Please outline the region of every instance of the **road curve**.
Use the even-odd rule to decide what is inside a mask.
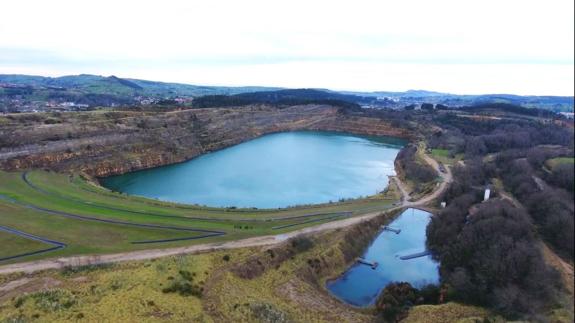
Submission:
[[[437,162],[428,156],[424,156],[426,161],[436,170],[442,179],[436,190],[416,201],[409,201],[403,200],[400,205],[382,211],[370,213],[360,216],[324,223],[313,227],[309,227],[283,234],[263,236],[225,242],[201,244],[183,247],[160,249],[154,249],[113,254],[76,256],[27,262],[0,266],[0,275],[21,272],[29,273],[49,269],[58,269],[70,266],[79,266],[154,259],[169,256],[239,248],[265,246],[279,244],[291,238],[303,235],[346,227],[372,219],[384,213],[404,208],[423,206],[441,195],[452,180],[451,172],[448,167],[445,173],[440,172]]]
[[[431,166],[435,169],[442,179],[437,188],[431,193],[427,195],[416,201],[411,202],[407,201],[404,202],[404,206],[408,207],[413,206],[417,206],[424,205],[438,198],[447,188],[448,184],[450,184],[453,180],[451,169],[447,166],[445,166],[445,172],[441,172],[438,163],[432,158],[425,154],[423,156],[425,161]]]

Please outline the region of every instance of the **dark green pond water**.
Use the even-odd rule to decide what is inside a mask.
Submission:
[[[428,256],[405,260],[399,257],[415,254],[426,250],[426,228],[430,220],[430,213],[416,209],[407,209],[388,226],[402,231],[398,234],[388,231],[382,231],[375,239],[361,257],[370,262],[378,262],[378,266],[374,269],[367,265],[356,263],[336,280],[327,283],[327,287],[330,292],[343,301],[356,306],[367,306],[373,304],[384,287],[391,282],[407,282],[417,288],[429,284],[437,284],[439,280],[438,263]]]
[[[405,141],[393,138],[377,137],[363,137],[338,133],[303,131],[271,134],[228,148],[198,157],[187,162],[114,176],[102,179],[102,184],[106,187],[120,192],[168,201],[223,207],[235,206],[240,207],[274,208],[305,204],[313,204],[371,195],[384,190],[388,182],[388,175],[394,175],[394,160]]]

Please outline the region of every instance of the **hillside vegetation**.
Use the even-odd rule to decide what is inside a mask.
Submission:
[[[403,92],[389,92],[383,91],[369,92],[332,91],[324,89],[283,89],[275,87],[249,86],[238,87],[208,86],[159,82],[111,76],[107,77],[83,74],[58,77],[48,77],[24,75],[0,75],[0,112],[11,112],[60,109],[73,110],[92,109],[96,107],[129,107],[145,105],[161,108],[169,108],[189,106],[191,101],[207,95],[196,103],[195,107],[216,107],[262,103],[294,104],[311,103],[325,103],[354,105],[358,104],[369,107],[401,109],[419,106],[423,109],[458,107],[499,104],[511,106],[522,106],[529,109],[538,108],[555,112],[573,112],[573,97],[543,96],[523,96],[503,94],[471,95],[459,95],[418,90],[410,90]]]
[[[0,320],[30,320],[51,321],[66,320],[95,322],[105,317],[111,321],[134,322],[178,321],[187,322],[310,322],[328,321],[372,322],[378,319],[378,313],[372,309],[361,309],[350,307],[330,296],[323,287],[327,279],[335,277],[345,270],[363,250],[379,227],[393,218],[392,214],[356,226],[311,237],[298,238],[274,247],[248,248],[101,266],[91,266],[44,272],[26,276],[0,277],[0,283],[11,280],[20,284],[0,297]],[[453,303],[442,305],[442,312],[416,307],[408,318],[409,322],[420,322],[421,312],[433,311],[433,317],[445,322],[454,322],[465,318],[492,319],[496,317],[488,311]]]
[[[0,239],[11,245],[0,257],[51,247],[50,255],[95,254],[147,248],[151,245],[180,246],[207,241],[221,243],[242,238],[280,233],[362,214],[372,213],[371,221],[308,236],[301,236],[272,247],[244,248],[119,265],[75,267],[61,271],[41,272],[28,277],[17,275],[0,277],[4,287],[15,286],[0,299],[0,318],[8,320],[95,320],[103,316],[126,321],[178,320],[183,321],[392,321],[403,319],[409,322],[476,320],[493,323],[508,320],[573,322],[573,173],[574,141],[572,124],[551,114],[498,104],[466,109],[383,110],[313,104],[301,105],[259,104],[255,105],[163,111],[103,111],[78,113],[12,114],[0,118],[0,167],[0,226],[35,234],[36,239],[10,231],[0,231]],[[326,280],[336,277],[352,264],[391,215],[375,216],[396,206],[402,182],[398,181],[383,195],[340,203],[275,210],[221,209],[172,204],[113,193],[90,182],[92,176],[115,174],[180,161],[272,132],[304,129],[338,131],[376,135],[390,135],[409,139],[414,143],[404,148],[397,161],[397,171],[412,187],[447,187],[438,198],[423,206],[436,212],[427,230],[428,248],[440,263],[440,286],[417,288],[398,281],[386,287],[373,308],[355,309],[331,297],[325,289]],[[426,166],[427,154],[440,156],[449,168],[438,174]],[[45,254],[25,254],[22,259],[41,259]],[[483,199],[486,187],[492,191],[487,202]],[[6,239],[6,233],[29,239]]]
[[[538,320],[572,298],[560,277],[570,275],[557,266],[552,268],[542,255],[545,250],[540,240],[549,245],[569,263],[573,263],[573,170],[561,169],[544,171],[544,161],[562,156],[573,158],[573,130],[560,124],[546,123],[539,119],[511,118],[507,115],[497,119],[478,119],[453,115],[438,115],[433,118],[443,129],[430,134],[428,143],[432,148],[448,150],[450,154],[464,154],[464,161],[453,166],[454,181],[443,197],[448,204],[432,221],[428,229],[428,245],[437,259],[441,261],[441,279],[449,291],[449,298],[475,305],[487,306],[511,319],[523,319]],[[483,201],[484,188],[491,188],[491,199]],[[572,312],[561,320],[572,319]],[[562,173],[558,179],[556,171]]]

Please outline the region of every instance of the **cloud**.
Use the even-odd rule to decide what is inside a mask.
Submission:
[[[490,0],[475,2],[448,0],[433,1],[411,0],[398,2],[357,0],[352,2],[295,0],[282,2],[257,0],[235,1],[122,1],[20,0],[3,3],[3,11],[7,13],[0,22],[0,73],[11,71],[63,74],[95,72],[176,81],[241,85],[248,84],[326,87],[378,89],[382,90],[420,88],[469,93],[492,92],[573,94],[572,85],[574,34],[573,1],[565,0],[536,1]]]

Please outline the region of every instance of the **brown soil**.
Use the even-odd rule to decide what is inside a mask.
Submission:
[[[62,282],[56,279],[49,277],[43,277],[31,278],[25,277],[20,279],[8,282],[0,287],[0,303],[11,298],[24,293],[30,293],[48,289],[58,286],[62,284]]]
[[[337,108],[321,105],[304,105],[280,109],[269,106],[257,106],[211,109],[195,109],[157,113],[129,111],[102,113],[85,112],[72,114],[62,114],[59,124],[44,125],[43,120],[51,116],[47,114],[37,114],[38,120],[26,122],[8,119],[0,129],[0,169],[17,170],[36,168],[45,168],[58,171],[75,171],[98,177],[111,175],[176,163],[191,159],[205,153],[234,145],[269,133],[299,130],[341,131],[369,135],[383,135],[408,138],[409,134],[406,130],[394,127],[386,121],[377,118],[344,116],[340,115]]]

